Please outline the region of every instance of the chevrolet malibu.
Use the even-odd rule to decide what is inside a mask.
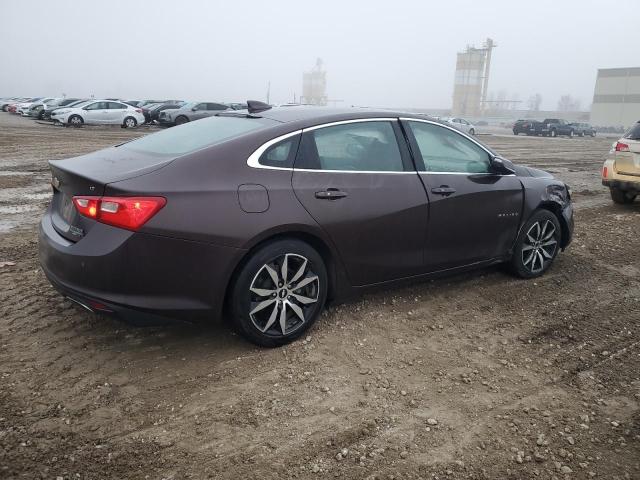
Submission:
[[[517,277],[536,278],[548,270],[559,252],[572,241],[573,213],[569,187],[546,172],[513,164],[470,136],[423,116],[383,111],[310,107],[271,108],[259,102],[249,102],[249,110],[223,113],[76,158],[51,161],[53,199],[39,226],[39,252],[41,264],[51,283],[67,297],[91,311],[113,314],[140,324],[170,318],[195,322],[227,316],[239,332],[258,345],[278,346],[298,338],[317,320],[327,300],[338,300],[367,289],[506,262]]]

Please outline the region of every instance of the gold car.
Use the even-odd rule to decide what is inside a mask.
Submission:
[[[619,140],[613,145],[605,161],[602,171],[602,184],[610,188],[611,198],[615,203],[626,204],[632,203],[640,192],[640,120]]]

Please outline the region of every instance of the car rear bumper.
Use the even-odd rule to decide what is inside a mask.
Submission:
[[[623,191],[630,192],[640,192],[640,177],[638,177],[638,181],[635,182],[631,181],[612,179],[602,179],[602,184],[610,188],[615,188]]]
[[[55,230],[51,221],[51,214],[47,211],[39,226],[39,256],[42,269],[53,286],[64,295],[89,310],[114,315],[133,324],[156,324],[176,320],[193,323],[220,318],[226,287],[234,266],[244,252],[238,249],[125,230],[98,223],[77,243],[69,242]]]

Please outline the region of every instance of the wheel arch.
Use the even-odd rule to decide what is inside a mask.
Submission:
[[[268,244],[279,240],[294,239],[302,241],[306,243],[316,250],[324,261],[328,277],[328,283],[327,300],[332,300],[338,297],[341,286],[347,285],[346,280],[346,276],[338,257],[337,253],[325,238],[303,227],[298,227],[285,230],[279,230],[267,232],[251,240],[248,248],[242,256],[238,259],[229,276],[225,289],[223,300],[223,313],[229,312],[229,301],[234,284],[243,267],[255,252]]]
[[[570,237],[571,237],[569,225],[568,225],[567,221],[562,214],[562,206],[558,203],[554,201],[548,200],[543,200],[538,206],[532,213],[537,210],[542,209],[547,210],[555,215],[561,227],[561,241],[560,246],[564,249],[568,245]]]

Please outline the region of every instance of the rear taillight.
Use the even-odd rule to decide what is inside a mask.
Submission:
[[[138,113],[143,113],[143,110],[141,109],[136,109],[135,111]]]
[[[620,152],[629,152],[629,145],[618,141],[615,146],[615,151]]]
[[[103,223],[130,230],[137,230],[141,227],[166,204],[166,199],[162,197],[106,197],[84,196],[74,196],[73,200],[78,212],[85,217],[91,218]]]
[[[603,178],[607,178],[608,174],[608,167],[606,166],[604,166],[602,170],[602,176]]]

